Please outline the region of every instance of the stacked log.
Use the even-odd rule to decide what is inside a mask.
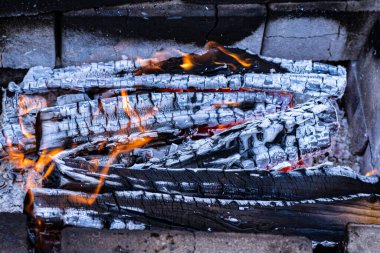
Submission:
[[[203,63],[190,70],[180,69],[180,58],[157,63],[158,70],[149,68],[134,60],[87,64],[81,66],[56,69],[37,67],[31,69],[20,84],[11,83],[7,89],[3,90],[0,143],[0,156],[8,158],[14,150],[34,157],[59,149],[45,165],[40,188],[29,189],[25,204],[25,210],[33,221],[60,227],[68,225],[103,228],[114,228],[118,224],[132,221],[147,226],[184,227],[204,230],[285,232],[306,235],[316,239],[341,239],[346,222],[380,223],[379,180],[377,176],[367,177],[359,175],[346,167],[327,165],[305,168],[310,157],[329,149],[339,124],[334,101],[342,97],[346,84],[346,70],[342,67],[308,61],[293,61],[249,55],[250,62],[235,69],[228,64],[209,62],[203,67]],[[214,48],[205,59],[222,53]]]

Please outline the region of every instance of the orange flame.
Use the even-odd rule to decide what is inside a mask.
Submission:
[[[185,70],[189,70],[192,69],[194,65],[193,66],[192,58],[190,54],[184,54],[182,58],[183,62],[184,63],[179,66]]]
[[[53,155],[54,156],[63,150],[63,148],[56,148],[56,149],[49,151],[43,150],[38,159],[35,165],[35,170],[38,172],[42,172],[42,171],[46,166],[52,159]]]
[[[225,54],[231,57],[244,67],[248,68],[249,67],[253,64],[248,61],[251,59],[243,59],[237,54],[231,52],[222,46],[217,43],[213,41],[211,41],[206,44],[205,48],[208,49],[216,48]]]
[[[379,175],[379,172],[375,169],[373,169],[369,171],[364,175],[366,176]]]
[[[52,172],[55,166],[54,162],[53,164],[52,162],[44,174],[42,178],[42,180],[46,179]]]
[[[132,123],[138,123],[138,129],[142,132],[144,133],[145,131],[141,123],[141,119],[137,112],[132,108],[129,102],[127,91],[123,90],[121,92],[122,103],[124,111],[129,117]]]
[[[16,148],[14,148],[11,140],[9,139],[7,139],[8,155],[7,160],[12,163],[18,168],[24,168],[33,167],[35,163],[32,159],[26,158],[24,153],[23,153]]]
[[[105,177],[108,173],[110,167],[119,154],[132,151],[133,149],[141,147],[145,145],[150,142],[152,138],[150,137],[142,137],[144,138],[139,138],[132,141],[126,144],[120,144],[115,147],[109,156],[109,158],[106,164],[103,168],[100,173],[99,181],[94,191],[90,196],[91,197],[76,196],[68,197],[73,201],[78,203],[82,203],[88,205],[92,205],[95,201],[100,191],[103,186],[105,179]]]

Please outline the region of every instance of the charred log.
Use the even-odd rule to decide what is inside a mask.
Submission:
[[[30,95],[22,94],[10,84],[8,89],[3,91],[2,104],[2,108],[7,108],[1,112],[0,125],[1,123],[0,140],[0,157],[3,157],[9,154],[9,149],[14,149],[26,154],[31,153],[36,151],[36,140],[35,136],[36,126],[36,117],[39,110],[50,106],[63,105],[76,102],[89,100],[88,96],[84,93],[68,94],[65,92],[52,92],[35,95]]]
[[[289,169],[298,167],[298,162],[312,153],[328,148],[330,144],[330,140],[337,127],[335,109],[327,102],[316,101],[304,104],[293,109],[268,116],[262,120],[254,120],[237,126],[208,138],[188,142],[180,146],[173,145],[168,147],[164,155],[155,155],[155,148],[145,150],[149,157],[147,163],[135,163],[129,168],[130,164],[111,165],[111,174],[106,176],[98,173],[103,170],[102,165],[96,168],[84,160],[68,159],[70,152],[64,151],[59,157],[54,158],[58,172],[54,180],[56,187],[91,191],[99,184],[104,184],[104,189],[142,189],[155,189],[181,192],[182,186],[187,191],[199,194],[207,192],[203,187],[210,187],[209,193],[241,194],[239,198],[244,196],[244,189],[252,185],[242,180],[241,190],[232,187],[229,192],[228,187],[224,185],[228,179],[228,175],[232,178],[240,173],[244,175],[253,169]],[[158,172],[167,175],[174,174],[168,178],[163,178],[156,183],[154,178]],[[151,180],[132,176],[140,172],[148,177],[151,173]],[[196,178],[203,174],[211,176],[214,172],[213,181],[207,181],[207,177]],[[142,156],[139,150],[135,150],[132,155]],[[105,177],[104,182],[100,182],[99,177]],[[207,183],[201,187],[203,178]],[[245,179],[247,175],[237,177]],[[176,178],[181,174],[184,178]],[[252,197],[248,191],[248,197]],[[178,184],[183,181],[184,185]],[[245,170],[245,172],[236,172]]]
[[[229,76],[220,75],[212,76],[186,75],[188,74],[159,74],[157,75],[151,74],[136,76],[132,74],[128,74],[122,77],[100,78],[86,78],[82,79],[68,78],[51,79],[40,82],[25,82],[21,84],[20,89],[25,93],[30,93],[45,92],[51,89],[62,89],[79,91],[84,92],[89,89],[115,89],[122,88],[132,91],[144,89],[162,89],[185,90],[193,89],[200,90],[210,90],[227,89],[234,90],[245,89],[269,91],[279,91],[297,93],[314,97],[318,97],[322,96],[327,97],[337,98],[342,96],[346,85],[346,79],[345,75],[339,76],[333,76],[328,74],[318,73],[303,74],[291,73],[278,73],[266,74],[248,73],[243,75],[238,74]]]
[[[275,94],[240,92],[231,93],[219,92],[201,93],[185,92],[183,93],[157,93],[130,95],[126,97],[115,97],[82,102],[43,109],[39,112],[37,139],[39,143],[39,149],[49,149],[62,146],[68,146],[94,140],[98,136],[103,135],[108,136],[120,133],[132,133],[138,131],[142,128],[146,131],[163,131],[188,129],[205,125],[211,127],[228,124],[235,124],[256,118],[288,108],[291,102],[291,96],[284,94]]]
[[[98,195],[97,201],[91,204],[83,203],[83,199],[92,197],[87,194],[64,190],[48,189],[31,189],[28,196],[34,196],[30,211],[31,217],[45,223],[55,224],[57,226],[73,225],[82,227],[109,228],[116,222],[120,222],[132,220],[144,223],[150,226],[173,226],[191,228],[201,230],[251,232],[273,232],[299,234],[305,235],[316,240],[341,240],[346,224],[351,222],[369,224],[380,224],[380,200],[379,195],[371,194],[362,194],[341,196],[332,198],[308,199],[298,201],[248,200],[217,198],[203,198],[174,194],[173,195],[143,191],[120,191]],[[27,202],[32,200],[27,198]]]
[[[150,166],[158,166],[170,168],[199,168],[216,167],[228,169],[246,167],[267,169],[286,161],[292,163],[296,163],[301,159],[313,153],[328,148],[331,142],[331,137],[336,131],[338,126],[335,108],[327,101],[316,100],[298,106],[292,109],[267,116],[263,119],[253,120],[243,124],[238,125],[211,137],[187,143],[174,153],[158,161],[145,164],[146,169]]]
[[[334,167],[330,165],[324,165],[303,169],[296,169],[287,173],[278,171],[271,171],[252,169],[236,169],[198,168],[176,169],[153,167],[149,169],[124,168],[120,165],[113,165],[106,176],[100,173],[101,168],[96,168],[79,160],[66,159],[64,163],[57,163],[57,171],[43,183],[45,187],[71,190],[90,193],[95,191],[96,187],[101,183],[103,192],[131,190],[141,190],[171,194],[183,194],[187,196],[200,197],[266,200],[301,200],[311,198],[330,198],[347,195],[363,193],[374,194],[380,194],[380,184],[377,177],[366,177],[358,174],[346,167]],[[101,176],[105,178],[104,182],[99,181]]]

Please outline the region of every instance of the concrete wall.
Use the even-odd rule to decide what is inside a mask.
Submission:
[[[294,59],[308,59],[328,61],[357,60],[380,9],[380,1],[372,0],[350,1],[322,1],[298,3],[271,3],[276,1],[256,1],[261,4],[230,4],[234,1],[208,1],[209,4],[196,4],[192,0],[184,1],[177,1],[135,3],[112,7],[107,7],[61,12],[75,8],[68,1],[62,1],[61,5],[47,5],[43,7],[24,5],[35,11],[25,11],[21,6],[17,13],[12,12],[12,8],[3,3],[0,6],[0,17],[5,15],[12,16],[59,10],[53,14],[43,14],[31,16],[7,17],[0,18],[0,68],[25,69],[37,65],[50,66],[78,64],[93,61],[105,61],[135,56],[148,57],[158,50],[170,48],[179,48],[185,52],[198,52],[208,40],[214,40],[224,45],[237,46],[263,55]],[[76,8],[98,6],[100,1],[96,1],[92,4],[76,5]],[[108,4],[123,3],[132,1],[112,1]]]

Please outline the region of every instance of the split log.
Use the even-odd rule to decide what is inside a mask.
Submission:
[[[268,114],[287,109],[291,102],[291,97],[286,94],[276,94],[241,92],[230,93],[226,92],[191,92],[165,93],[150,93],[130,95],[126,97],[114,97],[82,102],[43,109],[39,112],[37,123],[38,128],[37,139],[40,150],[73,145],[91,141],[101,135],[106,136],[136,132],[142,128],[146,131],[161,131],[189,129],[199,126],[215,127],[221,125],[236,124]]]
[[[280,65],[280,67],[286,70],[291,73],[305,74],[310,73],[320,73],[327,74],[335,76],[345,76],[346,74],[346,69],[340,65],[336,66],[324,63],[311,61],[312,60],[301,60],[297,61],[278,58],[265,57],[261,57],[266,60]]]
[[[109,192],[131,190],[140,190],[170,194],[181,194],[196,197],[243,199],[268,200],[301,200],[311,198],[329,198],[340,196],[363,193],[374,194],[380,194],[380,184],[377,177],[367,177],[357,174],[348,167],[334,167],[330,165],[323,165],[302,169],[296,169],[287,173],[271,170],[244,169],[198,168],[175,169],[156,167],[152,167],[148,169],[125,168],[121,165],[114,165],[110,167],[107,175],[100,174],[101,169],[79,160],[65,158],[64,163],[56,163],[57,169],[44,183],[44,187],[57,188],[90,193],[94,192],[98,184],[102,185],[102,193]],[[100,181],[100,176],[104,177],[104,181]]]
[[[118,60],[120,61],[101,62],[88,64],[84,64],[77,66],[71,66],[63,68],[52,69],[48,67],[36,66],[38,67],[32,67],[25,76],[22,83],[46,82],[44,81],[51,79],[84,78],[99,78],[110,77],[119,75],[123,75],[123,73],[132,71],[139,67],[140,67],[139,61],[127,60]]]
[[[132,74],[128,74],[122,77],[100,78],[86,78],[82,79],[68,78],[50,79],[42,82],[26,82],[21,84],[20,89],[25,93],[30,93],[45,92],[51,89],[59,89],[74,90],[84,92],[90,89],[116,89],[121,88],[132,91],[143,89],[162,89],[185,90],[191,89],[202,90],[210,90],[227,89],[234,90],[245,89],[269,91],[277,91],[297,93],[314,97],[325,97],[340,98],[343,94],[346,84],[346,75],[341,75],[335,76],[327,74],[321,73],[299,74],[295,73],[280,73],[264,74],[249,73],[242,75],[238,74],[229,76],[219,75],[213,76],[209,76],[169,74],[151,74],[136,76]]]
[[[35,152],[36,150],[36,141],[35,137],[36,121],[37,112],[43,108],[54,105],[63,105],[71,103],[75,103],[81,101],[88,101],[89,99],[87,95],[83,93],[69,94],[65,94],[66,92],[53,91],[48,93],[38,94],[32,95],[22,94],[14,86],[10,85],[7,89],[2,89],[2,108],[6,108],[2,112],[0,122],[1,127],[0,136],[0,157],[3,157],[9,154],[9,148],[13,148],[25,154]]]
[[[323,100],[315,100],[300,105],[292,109],[286,111],[268,115],[263,119],[253,120],[233,127],[227,130],[208,138],[186,143],[174,153],[160,160],[145,164],[146,167],[153,166],[157,166],[169,168],[196,168],[219,167],[227,169],[245,167],[267,169],[286,161],[292,163],[296,163],[300,160],[314,153],[329,147],[331,143],[331,138],[338,128],[337,117],[335,109],[330,102]]]
[[[335,241],[342,240],[346,224],[349,223],[380,224],[380,196],[376,194],[362,194],[341,196],[330,198],[308,199],[296,201],[270,200],[247,200],[220,198],[205,198],[195,197],[178,194],[173,195],[143,191],[119,191],[98,195],[94,204],[84,203],[83,199],[90,198],[90,195],[78,192],[45,188],[43,189],[31,189],[28,195],[33,197],[30,213],[31,218],[40,222],[60,226],[72,225],[82,227],[109,228],[115,222],[119,222],[132,220],[152,226],[166,227],[171,226],[190,228],[200,230],[248,232],[267,232],[299,234],[315,240],[324,240]],[[25,202],[32,201],[29,196]]]
[[[103,170],[102,165],[94,169],[91,165],[80,160],[66,160],[64,155],[54,158],[59,174],[52,177],[56,187],[92,191],[97,185],[101,176],[105,178],[104,184],[106,189],[116,190],[125,187],[151,189],[145,187],[152,187],[156,189],[161,186],[150,180],[142,178],[135,178],[129,174],[137,170],[148,174],[157,170],[165,174],[171,174],[167,171],[178,170],[179,175],[185,176],[178,182],[185,182],[181,186],[173,177],[172,181],[158,180],[162,184],[162,188],[175,191],[187,186],[189,191],[198,191],[202,193],[202,187],[198,186],[203,182],[198,178],[186,179],[184,171],[204,171],[208,174],[215,170],[216,175],[232,173],[236,171],[246,170],[291,167],[296,168],[300,160],[304,159],[316,152],[326,149],[330,146],[331,138],[337,129],[336,114],[334,108],[328,101],[317,101],[306,103],[293,109],[268,116],[264,119],[251,121],[231,128],[211,137],[185,143],[178,147],[169,146],[167,152],[159,157],[155,157],[154,151],[148,156],[152,159],[144,163],[136,163],[124,172],[120,170],[130,165],[111,165],[111,175],[99,175],[99,171]],[[222,184],[216,182],[225,182],[225,180],[213,178],[214,182],[205,185],[211,188],[216,192],[225,190]],[[240,194],[238,189],[233,188],[230,193]],[[138,155],[139,151],[135,150],[132,155]],[[243,190],[251,184],[244,184]]]

